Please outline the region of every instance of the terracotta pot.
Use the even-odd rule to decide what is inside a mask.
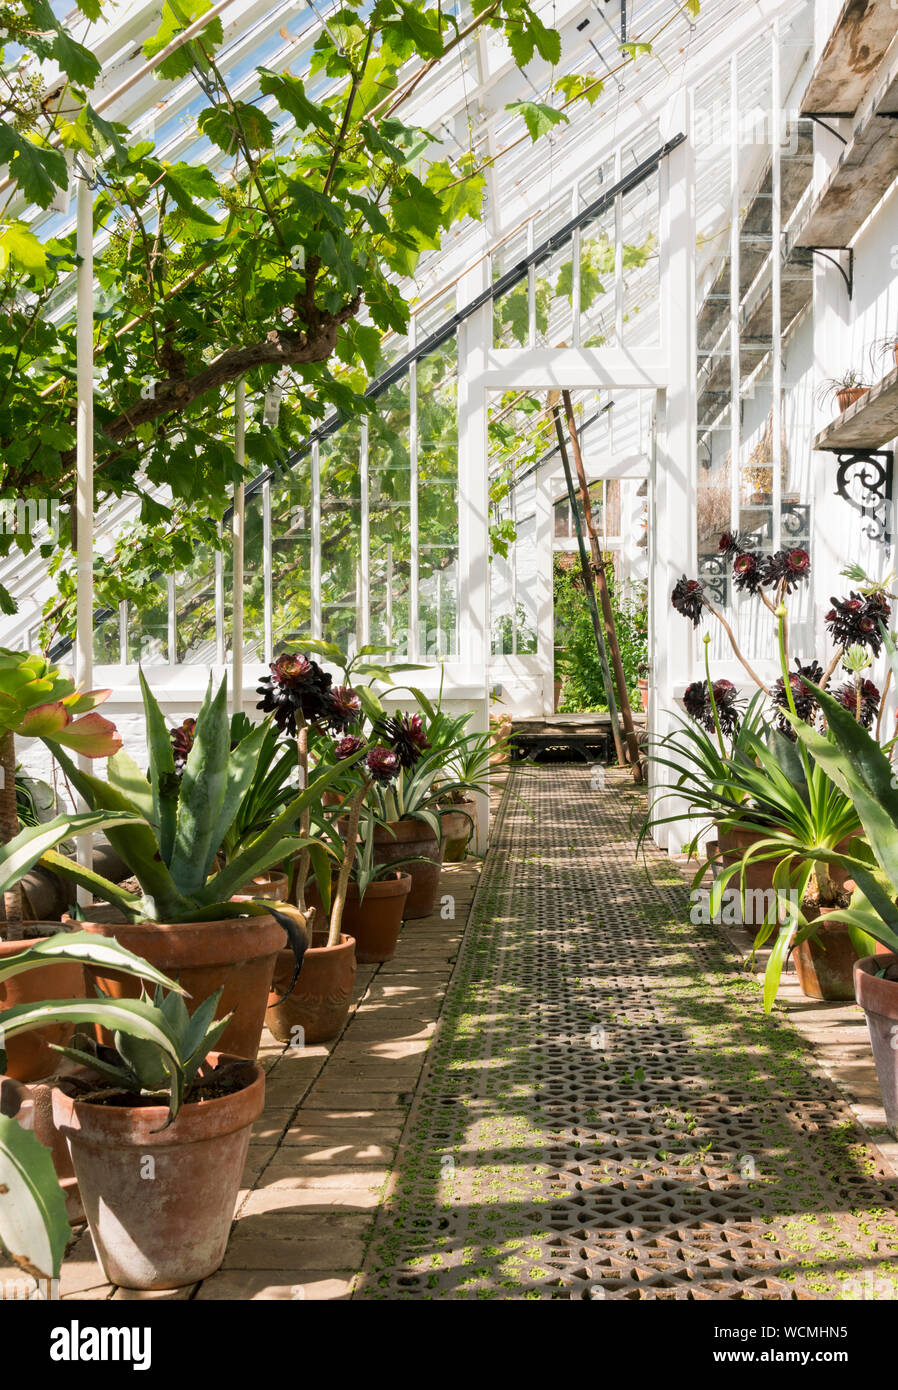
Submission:
[[[287,902],[289,894],[289,880],[286,873],[279,871],[273,871],[256,877],[242,888],[239,893],[232,895],[232,901],[243,901],[256,898],[276,902]]]
[[[66,962],[44,966],[21,973],[0,984],[0,1012],[20,1004],[57,999],[85,998],[84,973],[81,964]],[[12,1037],[7,1044],[7,1075],[19,1081],[31,1083],[56,1071],[60,1056],[51,1050],[50,1044],[65,1045],[72,1036],[73,1025],[61,1023]],[[28,923],[29,938],[24,941],[0,941],[0,962],[62,930],[60,922]]]
[[[869,387],[865,387],[855,386],[837,391],[837,401],[840,412],[844,411],[869,391]]]
[[[341,934],[340,942],[334,946],[327,946],[327,931],[313,932],[313,944],[305,953],[299,976],[290,994],[284,999],[279,998],[288,987],[295,968],[295,958],[292,951],[281,951],[278,956],[266,1016],[268,1027],[279,1041],[312,1045],[330,1040],[342,1030],[350,1007],[356,971],[355,940],[347,934]]]
[[[637,682],[640,698],[641,707],[644,713],[648,713],[649,703],[648,678],[638,678]]]
[[[820,926],[820,940],[808,939],[793,948],[792,954],[802,992],[809,998],[828,1001],[846,1001],[855,999],[853,971],[858,955],[851,941],[848,924],[838,922],[828,924],[824,920]],[[835,908],[822,908],[819,916],[825,919]]]
[[[245,1062],[245,1087],[236,1093],[183,1106],[174,1123],[166,1127],[167,1107],[105,1106],[72,1099],[59,1087],[53,1093],[53,1121],[69,1145],[95,1249],[109,1281],[124,1287],[144,1290],[177,1288],[207,1277],[219,1267],[225,1252],[253,1124],[263,1111],[265,1075],[256,1063]],[[212,1053],[227,1062],[236,1059]]]
[[[889,1130],[898,1138],[898,982],[877,977],[877,972],[898,963],[898,955],[891,954],[863,957],[854,964],[854,983],[857,1002],[865,1012],[883,1104]]]
[[[442,861],[451,863],[461,862],[465,859],[468,845],[473,835],[476,823],[477,807],[473,800],[466,800],[451,809],[445,809],[440,813],[443,830],[442,851]]]
[[[253,1059],[257,1055],[277,953],[284,948],[285,932],[270,916],[192,923],[165,924],[147,923],[133,924],[115,920],[115,915],[95,906],[92,910],[98,920],[79,924],[86,930],[111,937],[182,984],[189,992],[188,1009],[192,1011],[207,997],[223,986],[216,1018],[233,1011],[233,1017],[220,1041],[223,1050],[235,1056]],[[140,990],[139,981],[113,972],[102,973],[89,967],[84,971],[91,990],[94,981],[115,997],[138,997]]]
[[[359,899],[358,885],[350,881],[342,922],[346,934],[355,940],[355,959],[360,964],[381,963],[392,958],[396,949],[411,881],[409,874],[398,871],[388,878],[376,880],[369,885],[363,899]],[[307,904],[321,912],[322,905],[317,883],[312,879],[307,888]]]
[[[430,827],[425,822],[413,819],[402,819],[387,826],[377,825],[375,829],[373,857],[375,864],[381,865],[419,855],[425,860],[403,865],[403,871],[411,877],[412,885],[405,908],[405,920],[427,917],[434,911],[438,891],[441,868],[441,844]]]
[[[563,687],[563,679],[555,677],[553,683],[553,711],[557,712],[562,695]]]

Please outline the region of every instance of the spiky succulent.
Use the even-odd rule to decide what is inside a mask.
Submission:
[[[256,707],[266,713],[272,713],[276,724],[281,731],[294,736],[297,731],[297,714],[308,723],[326,722],[329,714],[329,703],[332,678],[313,660],[301,654],[282,656],[270,666],[271,675],[262,679],[256,691],[263,697]]]
[[[675,610],[692,621],[694,628],[702,621],[704,600],[703,596],[704,592],[702,583],[697,579],[690,579],[684,574],[674,587],[671,594],[671,603]]]

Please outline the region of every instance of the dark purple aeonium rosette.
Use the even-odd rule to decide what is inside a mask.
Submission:
[[[833,691],[834,698],[865,728],[870,728],[879,709],[881,692],[872,681],[865,679],[858,685],[854,682],[847,682]]]
[[[693,626],[697,627],[701,621],[704,601],[702,582],[696,579],[690,579],[684,574],[674,587],[671,594],[671,603],[675,610],[693,622]]]
[[[833,606],[827,613],[824,620],[830,635],[837,645],[844,648],[854,645],[860,645],[869,649],[875,657],[879,654],[882,644],[882,635],[880,624],[887,625],[890,615],[891,607],[886,595],[878,590],[866,596],[851,591],[847,599],[830,598]]]
[[[738,532],[732,532],[726,531],[721,534],[718,545],[718,553],[728,560],[734,559],[737,556],[742,553],[743,548]]]
[[[345,735],[336,742],[334,746],[334,752],[337,760],[344,760],[351,757],[359,751],[364,745],[364,739],[355,735]]]
[[[808,553],[800,548],[780,549],[764,561],[762,584],[768,587],[782,586],[785,593],[791,593],[800,583],[808,578],[810,571],[810,562]]]
[[[197,722],[195,718],[186,718],[178,728],[170,729],[170,736],[174,758],[176,772],[180,775],[183,771],[194,742]]]
[[[736,732],[740,724],[742,711],[738,701],[738,689],[730,680],[720,679],[711,685],[721,731],[729,736]],[[712,734],[716,729],[713,710],[707,681],[699,680],[690,684],[685,690],[683,700],[687,712],[691,718]]]
[[[764,573],[763,558],[759,552],[746,551],[739,554],[733,562],[733,580],[734,586],[737,590],[755,594],[759,591],[764,581]]]
[[[823,667],[815,660],[803,665],[796,656],[795,660],[796,670],[789,675],[789,683],[797,715],[804,722],[811,723],[816,715],[818,703],[815,695],[806,682],[819,685],[823,675]],[[782,710],[790,709],[788,697],[784,680],[781,676],[774,684],[772,692],[773,703]],[[797,736],[789,721],[783,713],[778,718],[778,728],[794,741]]]
[[[365,763],[368,772],[373,781],[382,784],[387,784],[393,781],[398,775],[401,769],[399,757],[392,749],[381,746],[376,746],[369,751]]]
[[[256,691],[263,697],[256,707],[264,712],[273,714],[275,723],[282,732],[295,736],[297,729],[297,714],[307,723],[326,722],[329,711],[329,694],[333,679],[316,662],[300,654],[282,656],[270,666],[271,675],[262,679]]]
[[[329,726],[335,733],[343,733],[360,720],[362,715],[362,701],[356,690],[348,686],[336,686],[329,690],[326,697],[327,709],[326,719]]]
[[[376,728],[377,736],[395,752],[402,768],[407,769],[413,767],[423,753],[430,745],[427,739],[421,715],[396,714],[380,720]]]

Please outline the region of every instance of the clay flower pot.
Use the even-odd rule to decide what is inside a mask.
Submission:
[[[857,960],[854,966],[855,998],[865,1013],[881,1093],[889,1131],[898,1138],[898,1008],[898,981],[878,977],[880,971],[898,966],[898,954],[878,954]]]
[[[420,856],[424,862],[414,862],[403,866],[403,872],[408,873],[412,883],[405,909],[405,920],[427,917],[434,911],[438,891],[441,868],[441,845],[433,831],[425,822],[413,819],[403,819],[387,825],[375,825],[373,858],[376,865],[390,864],[396,860]]]
[[[855,998],[853,971],[858,956],[850,938],[848,925],[839,921],[828,925],[824,920],[820,926],[820,941],[809,938],[794,948],[792,954],[802,992],[809,998],[828,1001],[849,1001]],[[819,916],[824,919],[835,908],[822,908]]]
[[[648,713],[649,703],[648,677],[639,677],[637,682],[640,698],[641,707],[644,713]]]
[[[252,1059],[257,1055],[276,958],[285,945],[285,933],[271,916],[240,918],[206,922],[168,924],[146,923],[133,924],[114,920],[116,914],[95,906],[92,910],[97,920],[80,924],[85,930],[111,937],[182,984],[191,994],[186,1004],[191,1011],[218,988],[224,988],[215,1016],[233,1012],[233,1018],[219,1041],[223,1052]],[[114,997],[139,997],[139,982],[114,972],[101,972],[90,967],[84,970],[91,995],[94,981]]]
[[[289,894],[289,879],[287,873],[273,870],[256,877],[236,894],[232,895],[232,901],[243,901],[257,898],[277,902],[287,902]]]
[[[840,389],[837,393],[837,401],[840,412],[843,412],[869,391],[869,387],[856,386]]]
[[[166,1127],[167,1106],[102,1105],[74,1099],[57,1087],[53,1093],[53,1120],[69,1147],[94,1245],[109,1282],[128,1288],[148,1290],[177,1288],[205,1278],[219,1267],[225,1251],[253,1124],[263,1111],[265,1075],[256,1063],[245,1062],[245,1085],[237,1092],[183,1106],[174,1122]],[[226,1062],[237,1059],[212,1053]]]
[[[392,958],[396,950],[406,903],[411,886],[411,878],[407,872],[396,871],[392,876],[370,882],[363,899],[359,899],[358,883],[350,882],[344,909],[342,924],[346,934],[355,940],[355,960],[361,964],[381,963]],[[307,903],[321,914],[321,900],[317,885],[313,879],[307,887]]]
[[[476,803],[472,800],[467,800],[441,811],[441,820],[443,829],[442,852],[443,862],[464,862],[468,845],[473,835],[476,822]]]
[[[23,972],[0,984],[0,1011],[25,1003],[34,1003],[46,1000],[83,998],[85,994],[84,972],[79,962],[59,962]],[[21,1082],[33,1082],[51,1074],[57,1069],[60,1059],[49,1044],[65,1045],[72,1037],[72,1024],[59,1023],[14,1036],[7,1044],[7,1075]],[[22,941],[0,941],[0,961],[8,958],[62,930],[60,922],[27,923],[28,938]]]
[[[269,1029],[280,1042],[300,1041],[310,1046],[330,1040],[342,1030],[350,1007],[356,971],[355,940],[344,933],[336,946],[327,946],[327,931],[313,932],[313,944],[305,953],[299,976],[290,994],[283,998],[279,998],[288,987],[295,968],[295,960],[292,951],[281,951],[278,956],[266,1019]]]

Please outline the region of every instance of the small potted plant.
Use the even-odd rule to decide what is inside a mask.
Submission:
[[[369,816],[362,824],[343,911],[342,927],[355,941],[356,961],[361,964],[381,963],[391,959],[395,952],[412,882],[410,875],[402,870],[413,860],[401,860],[379,865],[374,862],[375,821]],[[313,882],[307,893],[307,902],[318,910],[323,918],[329,918],[332,899],[338,881],[336,876],[326,876],[323,883]]]
[[[835,400],[837,404],[839,413],[843,412],[870,390],[870,383],[864,380],[862,374],[853,369],[848,369],[840,377],[826,379],[819,388],[818,397],[821,405],[825,405],[828,401]]]
[[[871,367],[875,373],[879,362],[886,358],[890,358],[889,368],[898,365],[898,332],[881,337],[873,341],[870,346],[869,352]]]

